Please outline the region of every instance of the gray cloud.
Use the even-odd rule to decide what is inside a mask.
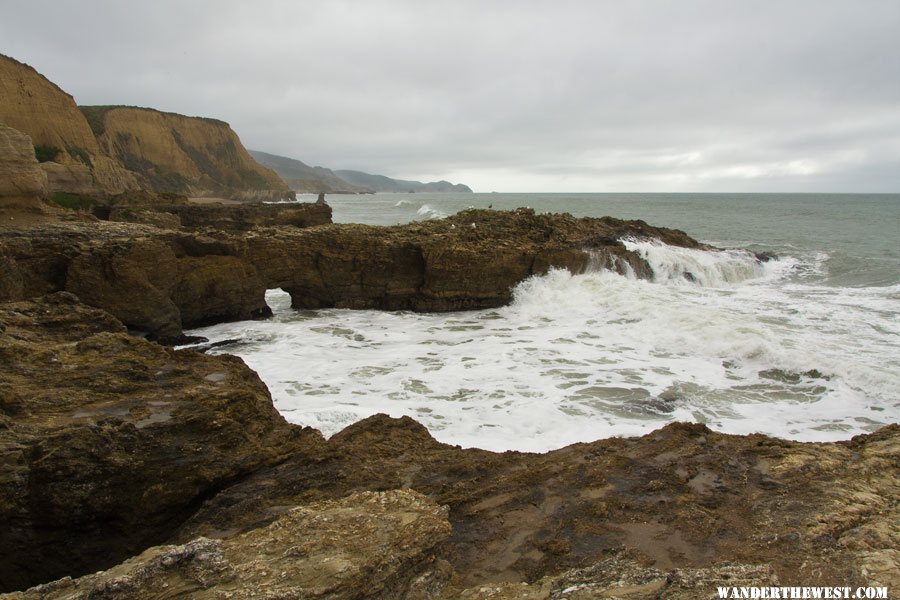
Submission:
[[[775,1],[583,2],[256,2],[233,1],[128,3],[95,1],[42,6],[33,2],[0,0],[0,51],[30,63],[85,104],[134,104],[228,120],[248,146],[335,168],[356,168],[400,177],[457,179],[486,191],[900,191],[900,57],[894,40],[900,28],[900,4],[892,0],[846,1],[813,0]]]

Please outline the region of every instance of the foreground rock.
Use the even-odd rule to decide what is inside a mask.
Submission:
[[[900,532],[895,525],[900,521],[900,427],[894,425],[841,444],[803,444],[756,435],[737,436],[714,433],[702,425],[672,424],[640,438],[603,440],[570,446],[546,454],[494,453],[439,444],[411,418],[391,419],[381,414],[353,425],[329,439],[326,453],[313,463],[293,459],[255,474],[211,499],[174,536],[182,542],[217,531],[250,529],[270,523],[272,508],[314,502],[360,490],[412,488],[450,507],[449,520],[453,530],[443,555],[454,568],[457,589],[503,583],[536,582],[544,577],[597,564],[625,550],[645,568],[667,573],[677,569],[720,568],[725,563],[762,566],[762,572],[773,571],[782,585],[900,585]]]
[[[274,409],[264,384],[238,359],[175,351],[126,335],[124,326],[109,314],[79,304],[71,294],[62,293],[38,301],[0,305],[0,523],[0,590],[18,589],[50,579],[105,568],[168,538],[169,534],[207,498],[262,466],[275,464],[306,446],[321,443],[319,433],[289,426]]]
[[[390,227],[336,224],[308,227],[257,227],[241,233],[172,231],[137,224],[108,222],[49,225],[39,228],[0,228],[0,260],[5,262],[9,280],[17,283],[0,300],[19,300],[58,290],[72,291],[88,304],[107,310],[130,327],[162,340],[177,340],[183,328],[270,315],[264,299],[266,289],[284,288],[297,308],[370,308],[394,310],[439,311],[490,308],[509,303],[516,283],[555,267],[579,273],[589,268],[607,268],[648,278],[653,273],[643,257],[626,249],[620,237],[655,238],[669,244],[694,248],[704,247],[681,231],[652,227],[640,221],[576,218],[569,215],[537,215],[529,209],[510,212],[468,210],[447,219]],[[221,207],[221,219],[228,220],[232,212],[252,209]],[[193,214],[194,208],[178,208],[179,220]]]
[[[755,436],[715,434],[702,425],[673,424],[642,437],[577,444],[547,454],[495,453],[440,444],[411,418],[370,417],[324,441],[317,432],[286,424],[272,407],[266,388],[239,359],[173,351],[124,334],[122,325],[106,313],[79,304],[70,294],[57,294],[38,301],[0,305],[0,520],[0,589],[10,590],[96,571],[143,553],[103,574],[62,581],[30,591],[25,597],[156,598],[182,595],[252,597],[267,593],[289,597],[362,598],[411,598],[704,597],[717,585],[899,585],[900,425],[836,444],[805,444]]]
[[[444,585],[452,572],[444,562],[436,560],[434,550],[451,533],[444,510],[419,494],[410,491],[361,492],[336,501],[329,501],[289,510],[270,525],[225,540],[200,538],[183,545],[155,547],[104,573],[51,583],[12,597],[26,599],[136,599],[188,597],[202,599],[235,598],[432,598]]]
[[[764,565],[742,565],[730,564],[709,568],[689,568],[665,570],[645,566],[633,558],[616,557],[582,569],[573,569],[560,575],[548,576],[534,583],[511,583],[477,586],[452,595],[463,600],[591,600],[599,598],[621,598],[629,600],[695,600],[699,598],[718,598],[717,589],[721,587],[766,587],[777,585],[777,578],[771,568]]]

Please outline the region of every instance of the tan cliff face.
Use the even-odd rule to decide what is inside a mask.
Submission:
[[[49,192],[100,193],[116,194],[137,189],[201,196],[218,196],[246,200],[284,199],[294,196],[287,184],[273,171],[257,163],[249,154],[234,131],[226,123],[212,119],[185,116],[148,109],[128,107],[78,107],[73,97],[31,67],[7,56],[0,55],[0,122],[30,136],[35,147],[43,147],[46,173],[49,178]]]
[[[72,97],[31,67],[0,54],[0,122],[18,130],[30,136],[35,146],[43,146],[60,150],[53,161],[66,165],[85,165],[90,167],[97,191],[114,193],[137,188],[137,179],[114,161],[103,155],[89,126]]]
[[[81,107],[96,135],[102,151],[139,176],[143,188],[164,192],[174,192],[197,196],[215,195],[245,199],[283,198],[291,195],[288,186],[275,172],[258,164],[249,154],[228,124],[218,120],[165,113],[151,109],[128,107]]]

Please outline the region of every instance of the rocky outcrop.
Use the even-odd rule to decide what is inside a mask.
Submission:
[[[443,220],[388,227],[332,224],[314,227],[257,227],[243,234],[174,232],[130,223],[87,223],[47,226],[41,229],[0,229],[0,255],[5,255],[13,278],[22,283],[12,300],[62,290],[73,292],[90,305],[107,310],[131,327],[163,340],[177,339],[183,328],[270,315],[264,299],[266,289],[284,288],[297,308],[372,308],[393,310],[444,311],[498,307],[511,301],[513,286],[529,276],[542,274],[555,267],[578,273],[590,268],[608,268],[649,277],[650,267],[639,255],[626,249],[619,237],[651,237],[679,246],[702,247],[683,232],[652,227],[642,222],[611,219],[577,219],[568,215],[537,215],[526,208],[511,212],[469,210]],[[178,209],[182,224],[193,209]]]
[[[290,509],[270,525],[225,539],[199,538],[183,545],[155,547],[105,573],[48,584],[16,596],[22,599],[107,598],[151,599],[188,597],[200,599],[235,598],[431,598],[433,591],[440,590],[452,572],[434,557],[434,549],[451,533],[444,509],[414,491],[362,492],[341,499]]]
[[[47,195],[47,177],[41,169],[35,157],[31,139],[25,134],[11,127],[6,126],[0,123],[0,206],[38,204],[38,199]]]
[[[293,454],[322,444],[319,433],[289,426],[274,409],[264,384],[239,359],[176,351],[127,335],[122,324],[107,313],[79,304],[73,295],[62,293],[33,302],[0,305],[0,514],[0,590],[21,589],[43,581],[105,568],[164,540],[195,509],[217,491],[261,467],[278,463]]]
[[[568,215],[536,215],[532,209],[520,209],[510,212],[467,210],[447,219],[389,227],[354,225],[333,225],[294,232],[255,230],[245,236],[247,259],[256,266],[270,288],[281,288],[290,293],[295,308],[372,308],[392,310],[445,311],[489,308],[505,305],[511,300],[514,286],[531,275],[542,275],[552,268],[564,268],[577,273],[596,267],[650,276],[649,266],[640,256],[627,250],[618,238],[628,236],[652,237],[677,245],[700,246],[682,232],[651,227],[644,223],[607,219],[577,219]],[[288,256],[291,260],[277,260],[278,256]]]
[[[182,227],[193,230],[203,230],[212,229],[231,232],[244,232],[256,227],[286,226],[304,228],[331,223],[332,210],[330,206],[310,203],[262,204],[246,204],[228,205],[180,203],[176,204],[163,204],[156,203],[144,205],[134,204],[112,206],[108,216],[109,221],[145,223],[166,227]]]
[[[214,119],[186,116],[144,108],[113,106],[89,106],[81,108],[91,125],[103,152],[138,175],[142,188],[155,191],[181,193],[192,196],[219,196],[243,200],[276,200],[292,198],[294,194],[275,172],[258,164],[249,154],[228,124]]]
[[[34,145],[42,147],[55,154],[54,160],[64,165],[80,165],[89,167],[98,189],[107,192],[114,193],[137,187],[137,181],[133,174],[102,153],[91,130],[72,97],[31,67],[9,57],[0,55],[0,122],[19,130],[30,136]]]

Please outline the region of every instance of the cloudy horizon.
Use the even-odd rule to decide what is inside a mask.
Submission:
[[[21,0],[0,0],[0,52],[30,65],[75,97],[78,104],[126,104],[229,121],[247,147],[334,169],[354,169],[401,178],[460,182],[482,192],[900,192],[900,56],[895,38],[900,28],[900,3],[886,0],[761,2],[690,0],[682,2],[477,2],[431,3],[398,1],[342,2],[161,2],[145,5],[107,1],[61,3],[50,8]]]

